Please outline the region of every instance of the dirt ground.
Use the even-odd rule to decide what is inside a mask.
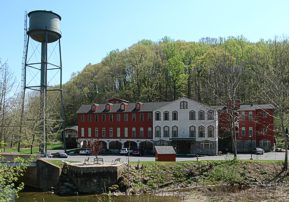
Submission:
[[[227,202],[262,202],[285,202],[289,201],[289,188],[287,185],[286,187],[282,186],[277,186],[275,187],[256,187],[234,192],[223,190],[214,190],[207,188],[206,188],[195,190],[189,193],[184,197],[186,202],[191,202],[196,201],[205,202],[209,201],[210,202],[218,201]]]

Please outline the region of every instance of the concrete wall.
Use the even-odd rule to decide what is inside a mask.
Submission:
[[[106,192],[111,185],[116,184],[124,168],[124,164],[112,165],[80,165],[66,164],[63,169],[63,172],[60,180],[58,186],[62,190],[58,190],[61,195],[69,194],[69,191],[73,191],[82,194],[97,194],[101,193]]]
[[[58,167],[46,161],[42,160],[38,160],[37,163],[37,183],[39,187],[42,191],[47,191],[51,190],[51,187],[55,187],[57,184],[58,183],[61,172],[61,168]]]

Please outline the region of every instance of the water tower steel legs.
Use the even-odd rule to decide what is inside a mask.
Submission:
[[[47,42],[42,42],[41,45],[41,69],[40,92],[40,114],[42,126],[42,146],[41,153],[43,156],[47,156],[47,138],[46,121],[46,117],[47,97]]]

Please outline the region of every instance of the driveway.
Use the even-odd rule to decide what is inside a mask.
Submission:
[[[155,161],[155,157],[153,156],[130,156],[110,155],[100,155],[97,157],[103,158],[104,161],[109,163],[113,161],[118,158],[120,158],[122,163],[123,162],[127,162],[150,161]],[[176,160],[179,161],[193,161],[198,159],[199,160],[226,160],[233,159],[233,154],[223,154],[225,155],[212,156],[192,157],[179,157],[177,156]],[[284,152],[268,152],[261,155],[257,155],[253,154],[252,156],[253,160],[284,160],[285,154]],[[78,155],[76,156],[68,156],[68,158],[54,158],[52,159],[56,159],[68,161],[77,161],[82,162],[89,157],[90,161],[91,160],[95,157],[93,156]],[[251,156],[251,154],[238,154],[238,159],[243,160],[250,160]],[[44,159],[48,159],[50,158],[46,158]]]

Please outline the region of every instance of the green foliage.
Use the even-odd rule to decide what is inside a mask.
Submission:
[[[256,43],[252,43],[242,37],[234,37],[215,39],[205,38],[198,42],[193,42],[175,41],[166,36],[160,42],[154,42],[147,40],[143,40],[122,51],[116,50],[112,51],[98,64],[89,64],[84,68],[82,72],[75,74],[71,80],[64,85],[65,111],[67,115],[67,121],[66,125],[76,125],[76,117],[75,113],[81,104],[90,104],[94,102],[101,103],[105,102],[108,98],[115,97],[124,98],[132,102],[137,101],[147,102],[156,101],[167,101],[177,99],[184,96],[204,102],[208,104],[217,105],[224,104],[231,95],[228,92],[228,83],[233,84],[238,78],[238,82],[235,88],[230,90],[235,93],[235,97],[241,99],[242,103],[263,102],[269,102],[260,93],[260,87],[257,82],[255,73],[256,69],[263,68],[264,72],[271,69],[267,65],[274,61],[274,41],[260,41]],[[287,41],[281,41],[281,45],[288,47]],[[241,74],[235,75],[237,69],[242,69]],[[282,50],[282,46],[278,46],[278,49]]]
[[[0,201],[12,201],[14,197],[18,197],[17,193],[23,189],[24,188],[24,184],[18,181],[21,176],[23,176],[23,174],[27,167],[30,162],[30,160],[25,160],[21,158],[15,158],[13,162],[9,163],[0,163]],[[2,160],[4,160],[2,156]]]
[[[246,182],[245,181],[244,178],[241,176],[239,168],[240,168],[240,164],[239,162],[235,160],[230,160],[232,161],[226,161],[221,163],[213,169],[210,173],[208,178],[210,182],[213,182],[217,183],[222,184],[222,183],[230,185],[239,185]]]

